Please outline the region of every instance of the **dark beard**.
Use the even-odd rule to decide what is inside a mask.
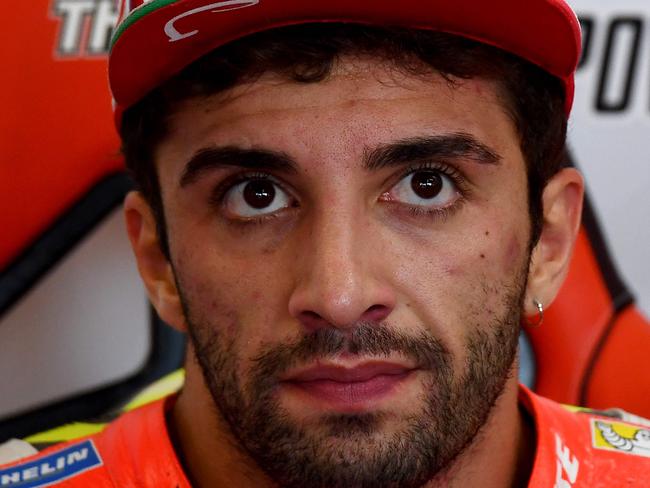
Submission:
[[[215,327],[192,321],[191,307],[183,300],[191,338],[197,358],[219,414],[226,422],[238,443],[238,447],[279,485],[292,488],[305,487],[351,488],[418,487],[444,472],[472,442],[486,421],[510,374],[516,354],[523,289],[521,285],[504,297],[504,313],[487,324],[477,324],[468,339],[466,371],[454,374],[451,354],[441,342],[424,330],[419,336],[409,336],[386,324],[359,324],[351,334],[332,328],[320,329],[296,341],[266,348],[254,361],[249,380],[244,382],[236,354],[236,338],[224,339]],[[423,406],[419,413],[404,419],[404,426],[398,431],[382,436],[382,413],[332,415],[322,418],[317,428],[301,428],[280,405],[274,393],[282,372],[317,359],[330,358],[343,351],[365,357],[385,357],[392,353],[398,353],[412,360],[426,373],[421,401]]]

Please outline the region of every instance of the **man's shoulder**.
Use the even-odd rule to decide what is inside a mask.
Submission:
[[[562,405],[522,389],[520,400],[534,418],[537,441],[537,451],[532,480],[539,479],[539,483],[530,483],[531,487],[546,486],[546,480],[553,479],[555,484],[547,485],[562,488],[575,488],[604,486],[615,487],[644,487],[650,485],[650,428],[645,419],[629,415],[619,410],[600,411]]]
[[[49,447],[40,452],[2,466],[0,466],[0,487],[11,487],[32,488],[57,485],[71,487],[113,487],[110,476],[97,445],[96,435],[78,440],[60,443]]]
[[[170,398],[164,398],[127,412],[94,434],[74,440],[55,444],[33,455],[0,467],[0,484],[1,488],[10,487],[33,488],[49,486],[82,487],[121,487],[141,486],[142,479],[148,480],[150,486],[188,486],[168,436],[165,420],[165,410]]]

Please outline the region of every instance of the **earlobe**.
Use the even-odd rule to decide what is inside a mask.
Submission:
[[[575,241],[580,225],[584,192],[584,182],[581,174],[575,168],[565,168],[559,172],[548,182],[543,194],[543,206],[544,220],[540,238],[532,253],[528,278],[527,293],[524,306],[524,313],[528,316],[533,316],[539,312],[534,303],[535,300],[543,304],[546,309],[555,298],[567,274]]]
[[[159,315],[165,322],[179,330],[184,331],[186,327],[180,299],[174,278],[172,267],[161,248],[155,220],[151,208],[141,193],[133,191],[127,195],[124,202],[124,212],[127,232],[136,260],[138,269],[150,300]]]

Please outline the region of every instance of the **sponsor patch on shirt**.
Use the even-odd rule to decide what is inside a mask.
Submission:
[[[618,452],[626,454],[641,456],[650,458],[650,429],[644,428],[626,423],[592,418],[591,420],[592,432],[592,442],[594,448]]]
[[[30,488],[45,487],[75,476],[94,468],[102,465],[102,461],[92,441],[87,440],[35,460],[0,470],[0,488],[11,487]]]

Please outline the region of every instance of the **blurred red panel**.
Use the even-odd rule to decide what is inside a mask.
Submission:
[[[6,266],[69,206],[103,176],[122,167],[118,138],[112,123],[111,99],[106,80],[106,58],[103,54],[86,55],[85,45],[94,20],[92,13],[103,3],[104,11],[110,3],[88,0],[86,11],[76,10],[76,17],[60,8],[73,5],[70,1],[60,0],[35,0],[27,2],[17,2],[3,12],[3,41],[0,45],[2,72],[0,79],[0,191],[0,270]],[[75,21],[78,33],[78,49],[71,54],[63,55],[57,52],[65,21]]]

